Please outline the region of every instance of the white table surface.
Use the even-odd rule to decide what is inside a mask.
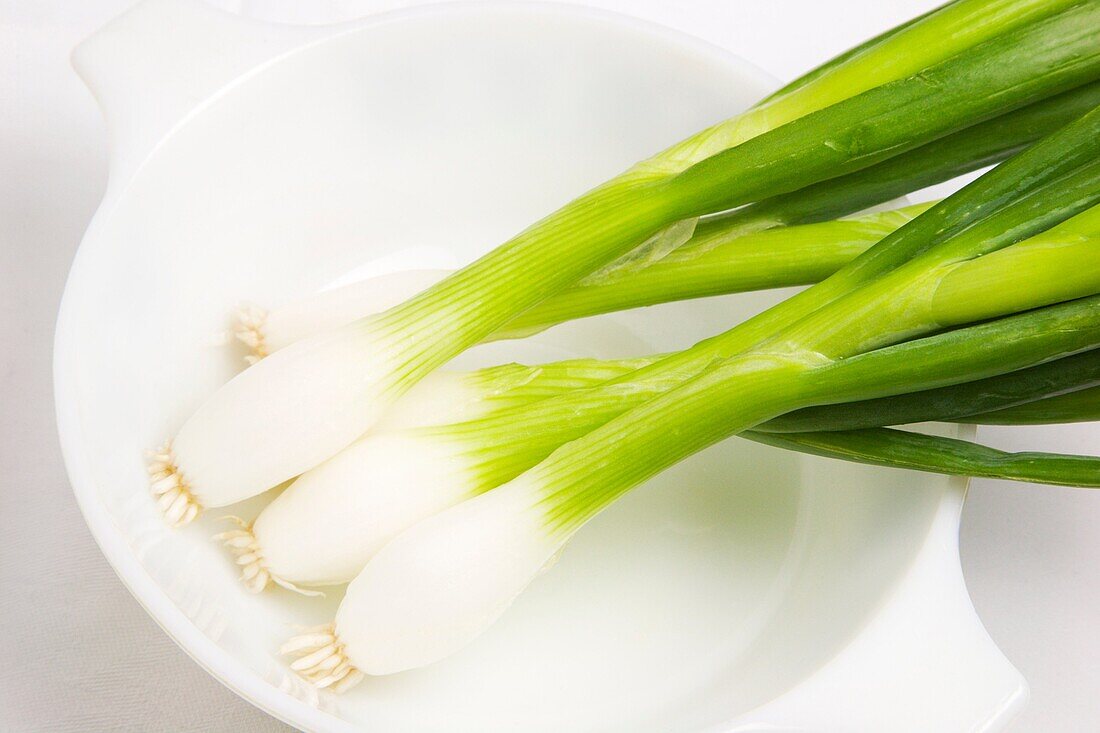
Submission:
[[[132,0],[0,0],[0,345],[0,544],[0,731],[265,731],[290,730],[221,687],[169,640],[124,589],[90,537],[70,492],[56,440],[50,374],[53,325],[69,262],[105,185],[105,140],[97,108],[67,63],[74,44],[131,4]],[[981,480],[973,483],[962,522],[963,567],[975,604],[993,638],[1029,680],[1033,699],[1012,729],[1017,732],[1100,731],[1100,493]],[[589,4],[660,22],[727,47],[785,80],[882,29],[938,4],[935,0],[592,0]],[[286,22],[327,22],[416,3],[404,0],[210,0],[221,7]],[[982,429],[982,439],[1001,448],[1096,452],[1097,428],[1079,426],[1035,429]]]

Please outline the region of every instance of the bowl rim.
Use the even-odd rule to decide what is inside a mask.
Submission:
[[[280,690],[201,632],[148,573],[120,533],[111,515],[97,498],[89,459],[79,441],[80,429],[69,345],[73,305],[69,296],[72,280],[80,275],[80,253],[111,214],[115,201],[125,194],[128,181],[121,181],[121,186],[109,185],[86,229],[69,270],[56,321],[53,345],[53,369],[55,415],[63,460],[75,498],[93,538],[123,585],[169,638],[214,679],[267,714],[291,726],[304,726],[307,730],[353,732],[362,729]],[[228,81],[203,100],[161,139],[166,140],[207,106],[256,73],[341,36],[398,22],[448,15],[491,12],[522,13],[567,17],[583,22],[609,22],[651,36],[653,40],[676,46],[697,56],[714,60],[767,87],[778,88],[779,82],[774,76],[729,50],[685,32],[654,22],[617,12],[585,6],[542,0],[459,0],[455,2],[438,2],[373,14],[356,19],[307,28],[331,31],[322,37],[304,36],[302,44]],[[278,24],[239,17],[259,29]],[[132,172],[131,180],[137,177],[143,165]]]

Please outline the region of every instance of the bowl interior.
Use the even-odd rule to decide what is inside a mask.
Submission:
[[[146,490],[141,450],[164,441],[200,401],[241,366],[241,353],[225,340],[228,315],[241,299],[274,305],[324,288],[347,273],[460,265],[577,194],[676,139],[747,106],[768,90],[764,76],[730,57],[644,26],[573,10],[468,8],[371,24],[293,54],[234,85],[177,129],[101,210],[74,264],[61,319],[57,363],[64,442],[79,498],[106,511],[116,567],[122,553],[135,558],[154,585],[122,575],[171,633],[181,634],[157,607],[166,598],[236,666],[222,679],[241,690],[241,676],[262,678],[273,686],[257,702],[302,725],[310,704],[333,713],[321,727],[395,731],[692,730],[714,726],[779,695],[822,665],[861,628],[923,541],[948,480],[797,456],[735,440],[716,446],[640,488],[592,522],[573,542],[554,571],[539,579],[497,626],[465,651],[431,668],[369,681],[339,699],[317,694],[288,674],[274,651],[295,625],[326,622],[339,601],[340,589],[317,601],[280,591],[250,597],[239,587],[231,562],[208,538],[222,526],[213,515],[180,532],[165,529]],[[569,324],[524,343],[488,345],[460,358],[465,366],[506,359],[544,360],[582,354],[611,358],[684,347],[779,299],[771,293],[672,305]],[[259,497],[233,512],[250,517],[270,497]],[[208,650],[189,648],[200,662],[220,670]]]

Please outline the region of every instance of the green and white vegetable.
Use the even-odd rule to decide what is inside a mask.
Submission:
[[[652,253],[651,249],[589,277],[524,313],[488,338],[496,339],[522,337],[568,320],[661,303],[769,288],[809,284],[822,279],[929,206],[924,203],[896,210],[813,224],[743,233],[737,225],[707,227],[704,237],[672,240],[671,250]],[[446,272],[430,270],[415,270],[367,279],[303,299],[266,313],[252,305],[238,311],[238,338],[250,347],[249,360],[253,362],[289,344],[384,310],[378,304],[406,299],[423,289],[423,282],[440,280]],[[676,247],[689,247],[689,251],[678,257]]]
[[[868,464],[1100,488],[1100,457],[998,451],[978,444],[888,427],[934,419],[1020,425],[1100,418],[1100,0],[952,0],[825,63],[747,110],[672,146],[584,194],[461,270],[397,272],[273,309],[242,307],[235,336],[249,348],[248,367],[209,398],[148,461],[152,492],[170,525],[187,524],[206,507],[226,506],[288,483],[253,522],[221,534],[253,592],[273,584],[309,595],[319,586],[350,582],[333,622],[298,635],[283,647],[293,669],[319,688],[346,689],[367,674],[390,674],[431,664],[459,650],[490,626],[589,520],[645,480],[716,442],[735,435],[779,448]],[[683,351],[622,361],[579,359],[535,366],[505,364],[467,373],[438,369],[480,342],[524,337],[565,321],[679,300],[791,285],[812,285],[777,305]],[[879,213],[856,213],[989,163],[997,166],[943,201]]]
[[[800,251],[795,244],[780,263],[766,257],[768,245],[783,241],[775,236],[759,240],[745,239],[745,235],[777,227],[820,222],[879,204],[913,191],[997,162],[1078,117],[1100,103],[1100,83],[1093,82],[967,128],[860,171],[747,206],[729,214],[710,217],[697,223],[690,239],[653,263],[660,267],[627,270],[654,280],[657,287],[644,287],[614,268],[590,276],[517,316],[488,338],[496,340],[526,335],[567,320],[680,299],[815,282],[836,270],[861,250],[855,242],[818,243]],[[251,363],[302,338],[335,328],[396,305],[446,276],[447,270],[414,270],[373,277],[266,311],[254,305],[243,305],[237,315],[236,337],[250,349],[246,359]],[[697,270],[692,263],[702,253],[734,243],[724,269],[718,253],[706,253],[714,259],[702,259]],[[758,254],[750,251],[758,241],[762,248]]]
[[[1095,80],[1100,57],[1091,29],[1095,27],[1096,7],[1062,0],[959,0],[868,47],[746,113],[692,137],[579,198],[474,263],[390,310],[290,345],[246,370],[213,395],[151,459],[149,469],[154,493],[170,524],[192,521],[203,506],[223,506],[257,494],[321,463],[362,435],[402,393],[457,354],[493,333],[519,314],[624,255],[661,230],[677,222],[772,197],[862,169],[983,120]]]
[[[601,415],[598,425],[556,448],[538,463],[501,486],[418,523],[387,544],[351,583],[324,651],[314,648],[295,664],[306,676],[324,684],[341,682],[356,670],[379,675],[429,664],[462,647],[494,621],[577,529],[633,486],[700,449],[793,409],[940,387],[1004,374],[1100,345],[1100,300],[1090,294],[1100,292],[1100,272],[1067,278],[1067,262],[1096,257],[1100,228],[1100,158],[1100,109],[1002,165],[895,232],[827,280],[725,334],[612,383],[563,398],[572,413],[556,422],[559,439],[582,405]],[[493,453],[504,434],[490,433],[481,470],[496,471],[510,460]],[[548,419],[534,426],[539,433],[555,420],[543,408],[560,400],[543,400],[533,406]],[[1030,288],[984,287],[992,274]],[[629,403],[627,411],[607,419],[607,398]],[[990,318],[987,323],[911,340],[924,334]],[[630,401],[660,383],[656,396]],[[336,680],[324,672],[335,667],[345,672]],[[538,445],[539,437],[524,433],[525,442]]]
[[[614,311],[674,301],[767,288],[809,284],[825,277],[931,204],[920,204],[902,209],[798,227],[772,229],[744,234],[735,226],[707,227],[705,238],[677,238],[673,232],[668,249],[652,254],[653,260],[643,258],[651,249],[584,279],[580,283],[526,312],[490,337],[494,339],[519,337],[568,320]],[[440,281],[447,271],[411,270],[363,280],[266,312],[254,306],[243,306],[238,313],[237,338],[250,347],[250,363],[290,344],[377,313],[422,291],[426,283]],[[690,253],[676,257],[676,248],[690,245]],[[668,229],[649,242],[660,245]]]

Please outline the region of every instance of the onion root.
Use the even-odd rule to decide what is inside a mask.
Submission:
[[[319,689],[329,689],[334,692],[339,693],[351,688],[363,679],[364,674],[352,664],[345,654],[344,644],[338,639],[333,622],[322,626],[303,629],[301,634],[292,638],[280,648],[280,654],[297,658],[289,665],[292,670]]]

